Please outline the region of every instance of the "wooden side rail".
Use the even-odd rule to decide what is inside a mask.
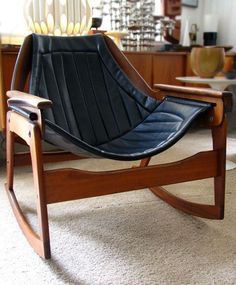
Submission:
[[[218,162],[218,153],[215,151],[205,151],[207,152],[202,152],[181,161],[160,165],[112,171],[99,172],[83,171],[75,169],[63,169],[47,171],[44,172],[46,193],[46,200],[48,204],[52,203],[91,197],[140,189],[156,186],[166,185],[218,176],[219,175]],[[57,179],[59,175],[60,180]]]

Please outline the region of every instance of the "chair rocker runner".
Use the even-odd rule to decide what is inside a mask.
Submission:
[[[159,197],[174,207],[189,214],[212,219],[222,219],[224,215],[226,130],[226,121],[224,113],[224,93],[205,89],[160,85],[156,91],[151,90],[122,53],[108,37],[101,35],[74,37],[55,37],[32,34],[26,38],[21,48],[14,71],[11,90],[7,92],[9,111],[7,117],[7,179],[6,190],[16,218],[24,234],[36,252],[44,258],[50,258],[50,247],[47,205],[53,203],[114,193],[145,188],[148,188]],[[76,155],[87,157],[96,157],[120,160],[142,160],[139,167],[110,171],[94,172],[71,169],[43,170],[44,157],[41,144],[42,139]],[[37,212],[39,224],[39,233],[34,232],[22,213],[13,190],[14,165],[20,157],[14,153],[14,142],[16,137],[23,139],[29,147],[37,202]],[[212,129],[213,150],[203,151],[183,160],[166,164],[148,166],[151,157],[169,148],[183,136],[191,125],[201,115],[204,125]],[[179,198],[165,191],[161,186],[176,183],[203,179],[213,177],[215,201],[213,205],[196,204]],[[27,80],[30,74],[29,93],[23,93]]]

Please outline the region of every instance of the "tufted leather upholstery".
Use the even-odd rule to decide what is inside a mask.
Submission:
[[[125,160],[134,160],[153,155],[162,151],[169,147],[182,137],[194,119],[201,113],[210,108],[210,104],[168,97],[163,101],[158,101],[140,92],[130,81],[111,55],[102,35],[75,37],[57,37],[33,35],[33,49],[32,68],[30,82],[30,93],[53,101],[53,108],[44,112],[45,124],[45,139],[54,144],[75,153]]]

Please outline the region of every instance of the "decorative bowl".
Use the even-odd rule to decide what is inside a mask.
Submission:
[[[191,51],[190,57],[190,61],[193,72],[198,76],[204,78],[212,78],[219,72],[223,69],[224,65],[224,57],[225,55],[224,48],[220,47],[194,47]]]

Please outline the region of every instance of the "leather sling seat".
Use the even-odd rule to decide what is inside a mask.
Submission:
[[[51,100],[53,104],[52,108],[44,110],[45,130],[45,140],[63,149],[79,155],[110,158],[120,160],[136,160],[155,155],[170,147],[182,137],[195,119],[212,106],[209,103],[166,96],[164,100],[159,101],[138,90],[121,69],[110,52],[102,35],[74,37],[53,37],[33,34],[33,49],[32,68],[30,80],[30,93]]]

